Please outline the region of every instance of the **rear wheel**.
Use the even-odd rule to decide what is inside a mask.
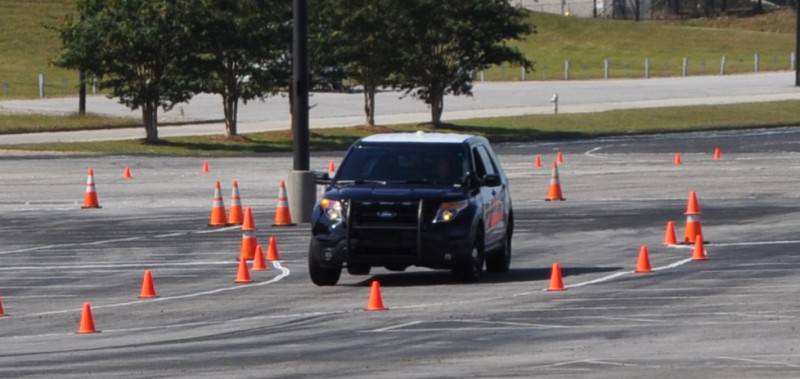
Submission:
[[[318,286],[331,286],[336,285],[341,275],[341,265],[337,266],[323,266],[321,262],[315,257],[315,244],[312,238],[308,260],[309,274],[313,283]]]
[[[484,260],[484,245],[482,235],[478,235],[475,240],[469,255],[463,257],[456,263],[452,270],[453,274],[460,280],[468,282],[473,282],[478,280],[483,270]]]

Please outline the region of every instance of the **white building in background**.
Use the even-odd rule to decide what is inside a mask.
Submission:
[[[593,17],[593,7],[596,3],[598,17],[612,17],[613,13],[613,0],[510,0],[511,4],[529,9],[535,11],[546,13],[569,15],[579,17]],[[640,19],[649,19],[651,11],[651,0],[640,0]],[[629,19],[633,19],[634,0],[619,0],[619,3],[625,3],[627,7],[626,12]]]

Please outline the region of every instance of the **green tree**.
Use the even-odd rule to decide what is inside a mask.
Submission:
[[[463,0],[453,1],[431,0],[406,0],[395,14],[387,15],[398,20],[404,32],[395,44],[403,65],[396,78],[396,85],[407,93],[426,102],[431,107],[431,120],[434,126],[440,124],[444,106],[444,95],[471,95],[472,85],[472,73],[505,62],[517,62],[529,70],[533,65],[518,49],[508,45],[507,40],[520,39],[535,30],[526,18],[527,12],[510,5],[507,0]]]
[[[398,70],[398,57],[395,43],[400,36],[398,29],[399,25],[392,16],[399,5],[403,6],[404,2],[395,0],[328,0],[321,3],[322,22],[328,25],[328,31],[318,43],[333,47],[331,53],[347,77],[363,87],[365,116],[367,125],[375,126],[375,95],[380,86],[387,85],[392,74]]]
[[[237,135],[237,122],[238,104],[240,100],[245,102],[257,98],[261,99],[277,93],[281,86],[288,82],[290,73],[280,66],[285,64],[285,60],[291,35],[291,26],[288,22],[291,18],[291,3],[284,0],[194,0],[195,4],[190,8],[196,11],[191,24],[196,44],[194,57],[197,61],[192,67],[201,71],[199,91],[214,93],[222,95],[226,134],[230,136]]]
[[[146,133],[145,143],[154,143],[158,141],[158,107],[168,111],[176,104],[191,99],[195,75],[187,73],[186,67],[190,65],[192,35],[188,26],[191,16],[188,0],[77,0],[78,19],[68,18],[61,27],[63,47],[61,54],[64,66],[79,69],[100,79],[100,88],[110,90],[111,96],[132,109],[141,109],[143,122]]]

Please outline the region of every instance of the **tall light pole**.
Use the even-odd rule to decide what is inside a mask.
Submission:
[[[796,14],[796,37],[795,58],[795,62],[794,62],[796,74],[795,83],[796,86],[800,86],[800,0],[795,0]]]
[[[302,223],[310,222],[312,209],[315,202],[315,184],[313,178],[313,174],[309,169],[309,109],[308,105],[309,87],[309,74],[307,50],[307,0],[293,0],[293,37],[292,60],[293,64],[292,87],[293,104],[292,117],[293,147],[293,169],[289,174],[289,205],[293,221]]]

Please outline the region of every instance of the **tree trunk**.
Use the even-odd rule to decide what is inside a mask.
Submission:
[[[727,0],[721,0],[720,7],[721,7],[721,11],[723,15],[726,13],[727,9]]]
[[[78,114],[82,116],[86,114],[86,101],[87,91],[85,77],[85,72],[81,70],[79,73],[79,105]]]
[[[146,102],[142,107],[143,117],[143,121],[146,133],[145,143],[156,143],[160,140],[158,139],[157,120],[157,104],[153,102]]]
[[[634,3],[634,12],[635,12],[634,16],[634,20],[638,22],[639,20],[640,22],[640,12],[641,4],[640,0],[635,0]]]
[[[758,13],[763,13],[763,7],[762,0],[758,0],[756,4],[755,12]]]
[[[434,128],[439,127],[441,123],[441,118],[443,111],[443,91],[437,91],[431,91],[431,100],[430,104],[431,108],[432,122]]]
[[[365,85],[364,88],[365,106],[364,108],[366,116],[366,121],[368,126],[375,126],[375,95],[376,89],[374,85]]]
[[[232,95],[228,94],[223,95],[223,103],[225,123],[226,135],[229,137],[237,135],[237,108],[238,98]]]

